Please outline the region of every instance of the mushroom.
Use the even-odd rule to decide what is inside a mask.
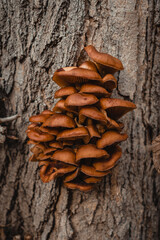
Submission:
[[[65,105],[65,101],[66,100],[62,99],[60,100],[56,103],[54,108],[51,110],[54,112],[64,112],[69,111],[74,113],[77,114],[76,108],[74,107],[68,107]]]
[[[122,155],[122,151],[120,147],[119,146],[115,146],[113,151],[113,153],[109,159],[104,159],[93,163],[94,168],[98,171],[106,171],[114,167],[117,162],[121,156]]]
[[[102,138],[97,141],[97,148],[104,148],[113,144],[116,144],[122,141],[125,141],[128,137],[128,135],[124,133],[125,134],[120,134],[119,132],[115,131],[109,131],[105,132],[102,136]]]
[[[88,130],[84,127],[80,127],[73,129],[69,129],[68,131],[68,129],[61,132],[57,135],[57,140],[61,141],[65,140],[63,141],[70,140],[75,140],[85,138],[87,136],[89,136],[89,134]]]
[[[37,128],[33,128],[35,129],[30,129],[30,130],[27,134],[30,139],[35,141],[44,142],[52,141],[55,137],[52,135],[48,133],[45,133],[41,131]]]
[[[90,143],[88,142],[92,139],[96,139],[101,137],[101,136],[98,131],[96,127],[93,123],[93,120],[91,119],[87,119],[87,127],[89,134],[89,136],[86,136],[84,140],[85,140],[85,143]]]
[[[86,61],[80,65],[79,68],[81,68],[91,70],[97,72],[98,72],[97,69],[96,65],[94,65],[96,64],[91,61]]]
[[[100,75],[96,72],[91,70],[80,68],[76,67],[78,68],[69,69],[69,71],[67,67],[65,68],[63,68],[55,72],[53,76],[53,81],[57,83],[60,87],[64,87],[69,86],[72,84],[79,83],[83,83],[91,81],[94,81],[101,82],[102,79]]]
[[[105,158],[109,158],[109,155],[105,150],[99,149],[95,146],[97,145],[91,144],[87,144],[89,145],[83,145],[79,147],[76,153],[76,162],[78,163],[83,159],[90,159]]]
[[[115,120],[117,120],[123,116],[125,114],[130,111],[131,111],[136,108],[136,105],[133,103],[125,100],[112,98],[103,98],[101,99],[100,100],[100,106],[107,111],[107,115],[111,118]]]
[[[93,185],[85,184],[86,183],[82,183],[76,182],[78,183],[70,182],[64,182],[64,184],[67,188],[72,189],[77,189],[81,191],[86,192],[90,191],[93,187]]]
[[[60,142],[56,142],[58,141],[54,142],[50,142],[49,145],[51,147],[58,149],[63,149],[63,144]]]
[[[103,76],[107,74],[108,73],[114,74],[116,72],[124,69],[121,61],[118,59],[106,53],[101,53],[96,50],[94,46],[90,45],[86,47],[85,46],[85,50],[91,59],[94,60],[99,71],[102,75]]]
[[[110,93],[104,88],[100,86],[88,83],[84,84],[83,84],[80,89],[80,92],[84,93],[88,93],[93,94],[98,97],[110,97],[111,93]]]
[[[102,82],[104,87],[110,92],[112,92],[114,88],[118,87],[117,86],[117,82],[116,78],[112,75],[111,74],[107,74],[103,77]]]
[[[76,88],[72,86],[67,86],[69,87],[64,87],[60,89],[55,92],[54,98],[66,98],[68,96],[77,92]]]
[[[70,174],[64,178],[64,182],[68,182],[72,181],[77,177],[79,172],[79,168],[78,168],[71,174]]]
[[[70,117],[63,114],[57,113],[54,114],[54,115],[49,118],[44,122],[42,126],[45,127],[57,127],[55,128],[59,127],[68,128],[72,128],[76,127],[75,121],[71,118]]]
[[[103,171],[99,172],[101,171],[96,171],[96,169],[94,167],[85,165],[81,165],[81,169],[80,167],[82,173],[86,174],[87,176],[96,177],[103,177],[105,176],[110,172],[106,171],[101,172]]]
[[[84,179],[84,182],[88,184],[100,182],[103,178],[101,177],[88,177]]]
[[[69,107],[78,106],[84,106],[96,104],[99,100],[98,101],[97,97],[92,94],[78,93],[74,93],[76,94],[73,94],[67,97],[65,101],[65,106]]]
[[[80,109],[79,114],[79,123],[82,124],[86,118],[86,117],[89,118],[90,118],[94,120],[102,122],[104,124],[106,124],[106,118],[103,113],[99,111],[96,107],[84,107]]]
[[[29,120],[30,122],[37,123],[42,123],[46,121],[51,115],[52,114],[38,114],[40,115],[35,115],[30,117]],[[52,113],[53,115],[53,112]]]
[[[69,148],[66,148],[62,150],[58,150],[55,152],[54,153],[52,156],[52,159],[66,163],[77,166],[77,164],[75,160],[76,157],[74,152],[73,150]]]

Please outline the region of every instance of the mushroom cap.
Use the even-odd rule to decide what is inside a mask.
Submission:
[[[106,171],[114,167],[117,162],[121,156],[122,155],[122,151],[120,147],[119,146],[115,146],[113,153],[110,158],[106,160],[104,159],[105,160],[100,160],[96,162],[93,163],[93,165],[97,171]]]
[[[38,114],[40,115],[35,115],[30,117],[29,120],[30,122],[37,123],[42,123],[46,121],[51,115],[52,114]],[[53,112],[52,113],[53,115]]]
[[[40,125],[37,123],[31,123],[30,125],[29,123],[27,130],[32,129],[30,128],[34,128]]]
[[[69,182],[73,180],[77,177],[79,172],[79,168],[77,168],[73,173],[69,175],[64,178],[64,182]]]
[[[70,117],[63,114],[57,113],[54,114],[54,115],[49,118],[44,122],[42,126],[44,127],[48,126],[46,127],[60,127],[71,128],[75,128],[76,126],[75,121],[71,118]]]
[[[86,47],[85,46],[85,50],[91,59],[95,61],[98,64],[96,64],[99,71],[101,72],[102,69],[100,68],[102,67],[106,69],[106,72],[111,73],[115,73],[117,71],[122,70],[124,69],[121,61],[118,59],[106,53],[101,53],[96,50],[94,46],[90,45]]]
[[[66,111],[73,112],[77,114],[76,109],[75,107],[68,107],[65,105],[65,101],[66,100],[62,99],[57,102],[52,110],[54,111],[52,112],[62,112]]]
[[[75,159],[76,158],[75,154],[73,150],[69,148],[66,148],[62,150],[58,150],[55,152],[54,153],[52,156],[53,159],[56,160],[66,163],[73,165],[77,165]]]
[[[65,106],[69,107],[76,106],[84,106],[96,104],[99,100],[98,101],[97,97],[92,94],[78,93],[74,93],[76,94],[73,94],[67,97],[65,101]]]
[[[59,131],[57,129],[49,127],[45,127],[41,126],[40,125],[39,130],[45,133],[48,133],[55,136],[57,135]]]
[[[111,93],[110,93],[104,88],[100,86],[88,83],[84,84],[81,86],[80,92],[84,93],[88,93],[93,94],[98,97],[110,97]]]
[[[96,64],[91,61],[86,61],[82,63],[79,67],[80,68],[91,70],[97,72],[98,72],[97,69],[96,65],[94,65]]]
[[[90,139],[95,138],[100,138],[101,136],[98,131],[96,126],[95,125],[94,123],[93,125],[93,120],[92,119],[88,119],[87,122],[87,128],[89,133],[89,137],[88,141],[89,143]]]
[[[50,142],[49,145],[51,147],[58,149],[63,149],[63,144],[60,142],[56,142],[58,141],[54,142]]]
[[[95,168],[91,166],[81,165],[81,172],[82,172],[88,176],[95,177],[101,177],[105,176],[110,172],[106,171],[100,172],[101,171],[96,171],[96,169]]]
[[[90,118],[94,120],[99,121],[105,123],[106,123],[106,119],[105,115],[101,112],[95,107],[83,107],[79,112],[79,121],[82,122],[83,122],[83,116]]]
[[[101,99],[100,100],[100,106],[107,111],[107,115],[111,118],[115,120],[117,120],[123,116],[125,114],[130,111],[131,111],[136,108],[136,105],[133,103],[125,100],[112,98],[103,98]]]
[[[42,114],[48,114],[52,115],[54,113],[50,110],[45,110],[40,113]]]
[[[114,88],[118,87],[117,86],[117,82],[116,78],[112,75],[111,74],[107,74],[103,77],[102,82],[104,87],[110,92],[112,92]]]
[[[69,87],[64,87],[60,89],[55,92],[54,98],[64,98],[68,96],[77,92],[76,88],[72,86],[67,86]]]
[[[72,84],[78,83],[82,83],[90,81],[101,81],[102,79],[100,75],[96,72],[91,70],[75,67],[74,68],[68,71],[68,69],[66,68],[61,69],[55,72],[53,76],[53,81],[55,81],[60,87],[64,87],[68,86]]]
[[[91,144],[87,144],[89,145],[83,145],[79,147],[76,153],[76,162],[78,162],[83,159],[87,159],[90,158],[94,159],[99,158],[109,158],[109,155],[105,150],[99,149],[95,146],[97,145]]]
[[[43,144],[39,143],[37,144],[30,149],[30,151],[34,153],[35,154],[36,154],[39,153],[37,154],[44,152],[46,148],[45,147]]]
[[[69,129],[68,131],[68,129],[61,132],[57,135],[57,140],[61,141],[66,140],[64,141],[69,140],[74,140],[83,138],[87,136],[89,136],[88,130],[84,127],[77,127],[79,128]]]
[[[67,188],[72,189],[76,189],[81,191],[86,192],[90,191],[93,187],[93,185],[91,185],[84,183],[80,183],[76,182],[78,183],[70,182],[65,182],[64,184]]]
[[[88,178],[84,179],[84,182],[88,184],[100,182],[103,178],[99,177],[98,178],[96,177],[86,177]]]
[[[57,167],[57,163],[53,162],[45,161],[42,164],[42,162],[38,165],[42,166],[40,170],[40,177],[43,182],[45,182],[45,183],[50,181],[58,177],[58,176],[62,176],[67,173],[69,173],[75,170],[76,168],[73,166],[67,166],[67,167],[65,166],[58,169]]]
[[[97,148],[105,148],[106,146],[110,146],[110,145],[118,143],[122,141],[125,141],[128,137],[128,135],[124,133],[125,134],[120,134],[119,132],[113,131],[107,131],[109,132],[105,132],[102,136],[102,138],[97,141]]]
[[[33,128],[35,129],[31,129],[27,134],[30,139],[38,142],[45,142],[52,141],[55,137],[52,135],[48,133],[45,133],[41,131],[37,128]]]

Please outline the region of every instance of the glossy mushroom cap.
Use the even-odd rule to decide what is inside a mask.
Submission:
[[[94,167],[85,165],[81,165],[81,172],[87,175],[87,176],[96,177],[102,177],[106,176],[109,172],[107,171],[99,172],[101,171],[96,171],[96,169]]]
[[[93,163],[94,168],[98,171],[106,171],[114,167],[117,162],[121,156],[122,155],[122,151],[120,147],[119,146],[115,146],[113,153],[110,158],[106,160],[104,159]]]
[[[51,115],[52,114],[38,114],[40,115],[35,115],[30,117],[29,120],[30,122],[37,123],[42,123],[46,121]],[[53,112],[52,113],[53,115]]]
[[[86,61],[80,65],[79,68],[81,68],[91,70],[97,72],[98,72],[96,65],[91,61]]]
[[[120,134],[119,132],[113,131],[107,131],[109,132],[105,132],[102,136],[102,138],[97,141],[97,148],[104,148],[113,144],[116,144],[122,141],[125,141],[128,137],[128,135],[124,133],[125,134]]]
[[[74,151],[69,148],[66,148],[62,150],[57,150],[52,156],[53,159],[56,160],[67,163],[73,165],[77,165],[75,159],[76,157]]]
[[[76,109],[75,107],[68,107],[65,105],[65,101],[66,100],[62,99],[57,102],[52,110],[54,112],[66,112],[67,111],[72,112],[76,114],[77,114]]]
[[[100,106],[107,111],[107,115],[111,118],[115,120],[117,120],[123,116],[125,114],[130,111],[131,111],[136,108],[136,105],[134,103],[120,99],[108,98],[103,98],[101,99],[100,100]]]
[[[111,93],[110,93],[104,88],[100,86],[88,83],[87,84],[83,84],[80,89],[80,92],[85,93],[93,94],[98,97],[110,97]]]
[[[84,83],[90,81],[101,81],[102,79],[100,75],[97,72],[86,69],[80,68],[75,68],[74,66],[74,68],[68,71],[67,68],[64,68],[59,70],[54,73],[53,77],[53,81],[55,81],[60,87],[64,87],[68,86],[72,84],[79,83]]]
[[[93,185],[91,185],[83,183],[80,183],[76,182],[78,183],[70,182],[65,182],[64,184],[67,188],[72,189],[76,189],[81,191],[86,192],[90,191],[93,187]]]
[[[98,69],[101,74],[102,72],[102,75],[106,75],[104,74],[109,73],[113,74],[118,71],[124,69],[121,61],[118,59],[106,53],[101,53],[96,50],[94,46],[90,45],[86,47],[85,46],[85,50],[91,59],[95,61]]]
[[[76,127],[76,125],[73,119],[68,116],[64,115],[65,114],[55,113],[54,115],[47,119],[43,125],[43,127],[59,127],[68,128],[72,128]]]
[[[103,113],[99,111],[96,107],[83,107],[79,112],[79,122],[82,123],[83,123],[84,118],[83,117],[83,116],[86,117],[90,118],[94,120],[100,121],[101,122],[106,123],[106,119]]]
[[[87,136],[89,136],[88,130],[84,127],[79,127],[77,128],[68,130],[68,129],[61,132],[57,135],[57,140],[61,141],[65,140],[63,141],[70,140],[75,140],[83,138]]]
[[[31,129],[27,134],[30,139],[35,141],[44,142],[52,141],[55,137],[53,135],[46,133],[45,133],[41,131],[37,128],[33,128],[35,129]]]
[[[109,155],[105,150],[99,149],[93,144],[89,144],[87,145],[83,145],[79,147],[76,153],[76,162],[78,162],[83,159],[93,158],[97,159],[98,158],[109,158]]]
[[[54,98],[64,98],[68,96],[77,92],[76,88],[72,86],[67,86],[69,87],[64,87],[60,89],[55,92]]]
[[[65,106],[69,107],[76,106],[84,106],[96,104],[99,100],[98,101],[97,97],[92,94],[78,93],[74,93],[76,94],[73,94],[67,97],[65,101]]]

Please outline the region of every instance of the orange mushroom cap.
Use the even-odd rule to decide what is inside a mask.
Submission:
[[[79,122],[82,123],[83,123],[84,117],[83,119],[83,115],[85,117],[92,118],[90,119],[96,120],[101,122],[106,123],[106,119],[105,115],[101,112],[95,107],[83,107],[79,112]]]
[[[82,63],[79,67],[80,68],[91,70],[97,72],[98,72],[97,69],[96,65],[91,61],[86,61]]]
[[[88,184],[100,182],[103,178],[101,177],[88,177],[84,179],[84,182]]]
[[[73,150],[69,148],[66,148],[62,150],[57,150],[52,156],[53,159],[56,160],[67,163],[73,165],[77,165],[75,159],[75,154]]]
[[[84,93],[88,93],[93,94],[98,97],[110,97],[111,93],[110,93],[104,88],[100,86],[88,83],[87,84],[83,84],[81,87],[80,92]]]
[[[67,111],[72,112],[76,114],[77,114],[76,108],[74,107],[68,107],[65,105],[65,101],[66,100],[62,99],[57,102],[52,110],[54,111],[52,112],[66,112]]]
[[[50,142],[49,145],[51,147],[53,147],[57,149],[63,149],[63,144],[60,142]]]
[[[125,100],[112,98],[104,98],[100,99],[100,106],[104,109],[106,109],[107,113],[107,115],[111,118],[116,120],[120,118],[125,114],[130,111],[131,111],[136,108],[136,105],[133,103]]]
[[[59,127],[72,128],[76,127],[75,121],[71,118],[70,117],[63,114],[57,113],[54,114],[54,115],[47,119],[43,125],[41,126],[46,127],[46,126],[49,127]]]
[[[30,139],[35,141],[44,142],[52,141],[55,137],[53,135],[46,133],[45,133],[41,131],[37,128],[33,128],[35,129],[31,129],[27,134]]]
[[[55,81],[60,87],[64,87],[68,86],[72,84],[78,83],[82,83],[90,81],[101,81],[102,79],[100,75],[97,72],[86,69],[81,68],[77,68],[75,67],[68,70],[67,66],[66,68],[63,68],[56,71],[53,76],[53,81]]]
[[[79,172],[79,168],[77,168],[73,173],[69,175],[64,178],[64,182],[68,182],[72,181],[77,177]]]
[[[98,161],[93,163],[93,165],[97,171],[106,171],[114,167],[117,162],[121,156],[122,155],[122,151],[120,147],[119,146],[115,146],[113,153],[109,159],[105,160],[106,159],[100,160]]]
[[[73,94],[67,97],[65,101],[65,106],[69,107],[74,106],[84,106],[96,104],[99,100],[98,101],[97,97],[92,94],[78,93],[74,93],[76,94]]]
[[[97,67],[101,74],[104,70],[105,73],[114,73],[120,70],[122,70],[124,69],[121,61],[118,59],[106,53],[101,53],[96,50],[94,46],[90,45],[86,47],[85,46],[85,50],[91,59],[95,61]]]
[[[57,135],[57,140],[63,141],[64,139],[64,141],[69,140],[74,140],[83,138],[87,136],[89,136],[88,130],[84,127],[80,127],[73,129],[69,129],[68,131],[68,129],[61,132]]]
[[[94,167],[85,165],[81,165],[81,172],[82,172],[88,176],[95,177],[101,177],[105,176],[110,172],[106,171],[100,172],[101,171],[96,171],[96,169]]]
[[[65,182],[64,184],[67,188],[72,189],[77,189],[81,191],[86,192],[90,191],[93,187],[93,185],[91,185],[84,183],[80,183],[76,182],[78,183],[70,182]]]
[[[87,144],[89,145],[83,145],[79,147],[76,153],[76,162],[78,162],[83,159],[93,158],[97,159],[95,158],[108,158],[109,156],[109,155],[105,150],[99,149],[95,146],[97,145],[91,144]]]
[[[51,115],[52,114],[38,114],[40,115],[35,115],[30,117],[29,120],[29,121],[35,123],[39,123],[37,122],[41,123],[45,122]]]
[[[124,133],[125,134],[120,134],[119,132],[113,131],[109,131],[105,133],[101,136],[103,137],[97,141],[97,148],[105,148],[106,146],[110,146],[110,145],[118,143],[122,141],[125,141],[128,137],[128,135]]]
[[[67,86],[69,87],[64,87],[60,89],[55,92],[54,98],[64,98],[68,96],[77,92],[76,88],[72,86]]]
[[[110,92],[112,92],[114,88],[118,87],[117,86],[117,82],[116,78],[112,75],[111,74],[107,74],[103,77],[102,82],[104,87]]]

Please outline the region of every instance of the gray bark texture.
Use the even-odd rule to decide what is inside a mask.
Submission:
[[[1,33],[0,48],[0,118],[19,114],[20,118],[2,125],[7,127],[7,135],[17,137],[6,138],[5,143],[0,145],[0,177],[1,181],[0,196],[0,239],[10,240],[16,235],[21,235],[24,240],[24,235],[29,234],[36,240],[130,240],[160,240],[160,174],[154,169],[150,144],[158,136],[160,123],[158,119],[160,106],[160,69],[159,65],[160,53],[160,25],[159,14],[160,4],[158,0],[101,0],[61,0],[57,1],[45,0],[0,0]],[[59,88],[52,80],[52,75],[57,68],[68,66],[75,66],[85,60],[83,52],[83,47],[90,44],[94,45],[99,51],[108,53],[120,59],[126,69],[117,74],[118,87],[113,96],[133,101],[137,105],[137,109],[131,113],[127,114],[123,121],[129,137],[125,143],[121,144],[123,151],[123,156],[110,176],[108,176],[90,193],[68,190],[62,186],[60,179],[46,184],[40,181],[38,163],[29,163],[28,159],[30,154],[25,131],[29,122],[29,117],[40,112],[45,109],[51,109],[54,105],[54,92]]]

